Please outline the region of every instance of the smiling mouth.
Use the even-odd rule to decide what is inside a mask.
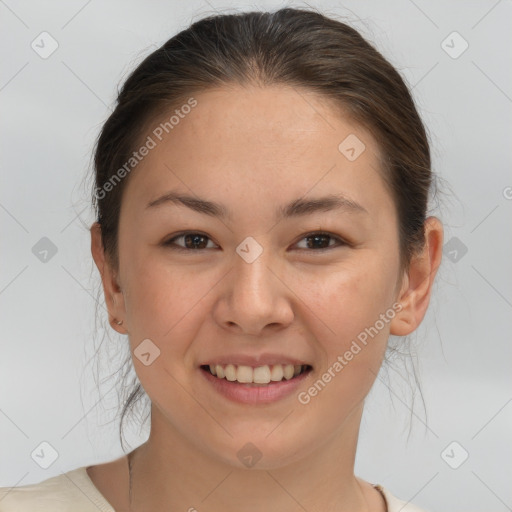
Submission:
[[[256,384],[267,385],[273,383],[290,380],[311,371],[312,367],[309,365],[293,365],[289,364],[283,365],[279,364],[273,365],[265,365],[254,368],[250,366],[227,364],[229,365],[201,365],[201,370],[205,371],[219,379],[246,384]]]

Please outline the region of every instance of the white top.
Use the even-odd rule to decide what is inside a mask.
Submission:
[[[45,480],[39,483],[10,488],[6,487],[0,487],[0,512],[99,512],[115,512],[114,508],[98,490],[89,476],[84,466]],[[425,511],[409,503],[399,500],[388,491],[379,485],[374,486],[381,491],[386,501],[388,512],[425,512]]]

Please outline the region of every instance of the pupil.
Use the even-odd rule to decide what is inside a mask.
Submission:
[[[185,239],[187,248],[197,248],[196,244],[197,244],[199,239],[204,238],[206,238],[202,235],[193,235],[187,234],[189,235],[185,235]],[[192,239],[193,240],[191,244],[187,243]]]
[[[312,239],[314,239],[316,243],[317,242],[321,239],[325,240],[330,238],[329,235],[313,235],[307,238]],[[314,244],[308,243],[308,248],[317,247]]]

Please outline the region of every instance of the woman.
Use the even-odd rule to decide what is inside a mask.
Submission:
[[[337,511],[419,511],[380,486],[354,476],[354,462],[363,404],[382,364],[389,335],[405,336],[414,331],[424,318],[442,251],[443,228],[438,218],[426,216],[432,177],[428,139],[410,93],[396,70],[353,29],[316,11],[286,8],[273,13],[257,12],[214,16],[198,21],[148,56],[126,80],[113,111],[100,132],[95,152],[95,205],[99,220],[91,226],[91,252],[100,273],[112,328],[127,336],[139,382],[151,401],[151,428],[149,440],[125,456],[105,464],[79,468],[38,484],[0,491],[0,510],[55,510],[55,504],[73,511],[205,510],[216,511],[332,510]]]

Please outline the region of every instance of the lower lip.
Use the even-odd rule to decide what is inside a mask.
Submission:
[[[284,380],[263,385],[240,383],[236,381],[229,381],[225,378],[221,379],[212,375],[209,371],[199,368],[199,371],[203,374],[207,381],[211,383],[215,390],[227,398],[235,402],[249,404],[266,404],[276,402],[294,393],[301,384],[311,373],[311,369],[289,380]]]

